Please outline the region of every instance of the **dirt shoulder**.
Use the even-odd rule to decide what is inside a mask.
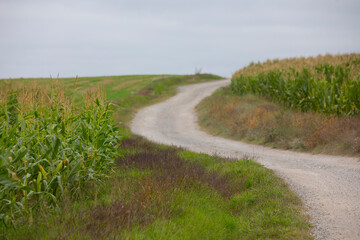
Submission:
[[[226,87],[219,90],[199,103],[196,108],[200,125],[203,130],[213,135],[254,144],[263,145],[276,148],[301,152],[308,152],[316,154],[323,154],[345,156],[360,157],[360,115],[352,116],[346,116],[328,115],[312,111],[305,112],[287,107],[282,104],[264,97],[252,94],[237,95],[233,93],[230,87]]]
[[[210,95],[218,88],[230,84],[229,80],[191,85],[179,88],[179,94],[164,102],[140,110],[132,122],[131,128],[134,133],[145,137],[153,141],[164,144],[180,146],[196,152],[201,152],[235,158],[251,157],[258,162],[271,169],[288,182],[292,188],[303,200],[314,225],[314,236],[318,239],[360,239],[360,164],[357,158],[353,158],[322,155],[316,155],[279,150],[244,143],[212,136],[201,131],[197,123],[197,118],[194,108],[202,99]]]

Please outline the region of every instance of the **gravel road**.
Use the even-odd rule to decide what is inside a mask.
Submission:
[[[132,123],[131,130],[135,133],[155,142],[171,145],[180,146],[195,152],[200,152],[238,159],[246,156],[251,158],[274,171],[287,182],[303,201],[314,226],[313,235],[316,239],[360,239],[360,163],[358,159],[345,157],[321,155],[315,155],[268,148],[244,143],[210,135],[200,130],[194,108],[202,99],[210,95],[218,88],[230,84],[229,79],[220,81],[197,84],[180,87],[177,95],[164,102],[147,107],[139,111]]]

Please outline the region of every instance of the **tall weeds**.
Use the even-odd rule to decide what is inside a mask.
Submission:
[[[113,124],[111,107],[105,100],[104,96],[101,92],[85,94],[84,104],[80,106],[75,106],[72,100],[66,96],[60,85],[54,85],[41,88],[35,85],[20,88],[11,84],[4,87],[0,93],[0,221],[7,226],[13,224],[20,215],[31,223],[34,212],[39,208],[56,207],[59,201],[66,193],[75,198],[95,184],[100,184],[102,179],[107,178],[113,167],[113,159],[119,156],[119,149],[118,144],[121,138]]]

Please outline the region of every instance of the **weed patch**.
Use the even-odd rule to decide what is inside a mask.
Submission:
[[[21,227],[15,232],[8,232],[9,238],[16,236],[20,233],[31,238],[38,236],[44,238],[75,239],[243,239],[311,239],[309,232],[310,227],[305,216],[301,214],[301,203],[297,197],[289,191],[286,185],[270,171],[260,165],[249,160],[232,161],[203,154],[198,154],[171,147],[167,147],[151,143],[139,137],[133,136],[123,141],[123,146],[127,148],[123,157],[116,160],[118,174],[105,184],[107,190],[102,192],[97,202],[91,202],[87,205],[73,203],[64,208],[60,214],[48,213],[40,214],[35,220],[36,224],[29,227]]]
[[[215,172],[209,172],[203,167],[196,163],[189,162],[178,156],[179,149],[173,148],[167,148],[163,149],[159,148],[154,148],[154,145],[150,144],[146,141],[139,139],[133,139],[128,143],[128,139],[124,141],[124,145],[128,150],[137,152],[126,157],[125,162],[121,159],[117,160],[117,165],[129,168],[136,168],[142,170],[151,170],[152,174],[151,180],[166,189],[173,188],[173,189],[185,187],[186,188],[190,188],[197,185],[206,185],[210,187],[226,198],[228,198],[240,192],[242,187],[241,180],[235,184],[234,182],[230,183],[230,176],[222,176]]]
[[[237,140],[244,140],[251,143],[262,144],[273,147],[285,149],[290,149],[302,151],[310,151],[316,153],[321,153],[345,155],[359,155],[359,145],[358,140],[360,132],[360,116],[350,116],[346,117],[334,116],[330,116],[313,112],[303,112],[289,109],[267,98],[253,95],[238,96],[233,94],[229,88],[225,88],[220,90],[200,103],[197,108],[199,115],[199,124],[206,130],[215,135],[219,135]]]

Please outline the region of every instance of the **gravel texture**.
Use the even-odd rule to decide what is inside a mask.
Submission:
[[[136,134],[143,136],[152,141],[164,144],[179,146],[195,152],[200,152],[238,159],[246,156],[273,170],[288,183],[304,202],[306,210],[309,215],[314,226],[313,235],[316,239],[360,239],[360,160],[356,158],[322,155],[317,155],[280,150],[244,143],[210,135],[200,130],[195,111],[195,106],[204,98],[210,95],[218,88],[230,84],[229,80],[217,81],[180,87],[178,94],[164,102],[144,108],[138,112],[131,125],[131,130]]]

